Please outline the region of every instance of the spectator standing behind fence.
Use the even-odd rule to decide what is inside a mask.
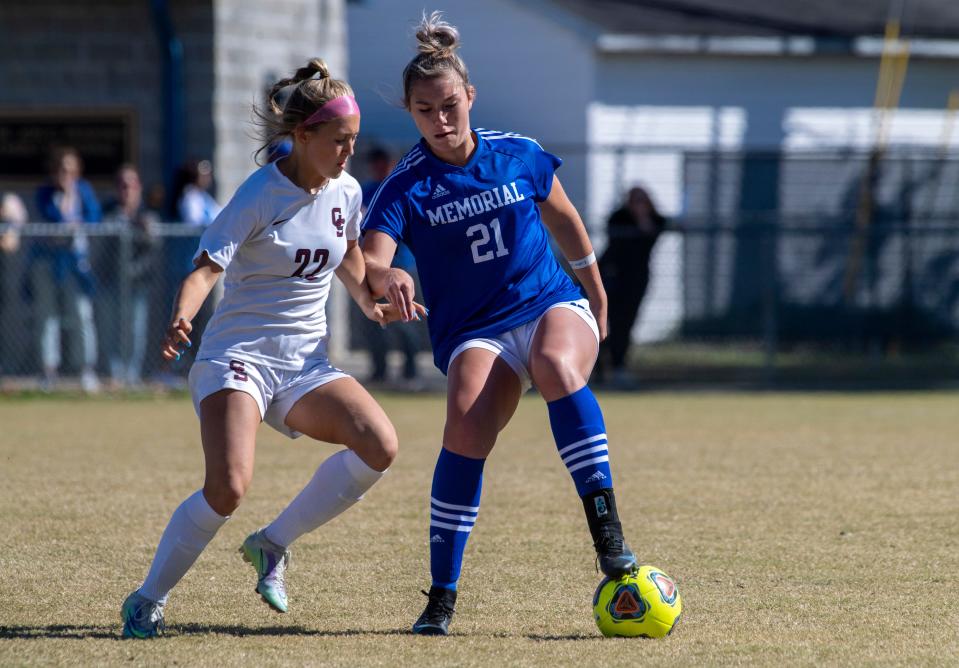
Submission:
[[[99,384],[95,371],[97,359],[97,345],[92,302],[94,282],[89,260],[88,241],[82,229],[85,224],[98,223],[101,218],[101,208],[91,184],[81,178],[82,164],[79,153],[73,148],[60,148],[53,151],[50,164],[50,181],[39,188],[36,194],[37,209],[43,221],[64,225],[73,234],[38,239],[31,245],[27,278],[41,352],[44,389],[52,388],[57,380],[61,362],[61,326],[68,322],[77,335],[76,345],[67,345],[81,371],[81,387],[86,392],[98,392]]]
[[[176,214],[181,222],[196,229],[197,237],[176,237],[168,242],[173,261],[171,269],[175,275],[171,277],[173,285],[178,285],[183,278],[193,270],[193,255],[197,245],[200,233],[216,218],[222,208],[209,192],[213,182],[213,171],[211,162],[207,160],[190,160],[183,164],[178,171],[174,192],[176,209]],[[223,296],[223,280],[221,276],[212,290],[208,300],[201,309],[196,319],[199,331],[203,331],[216,305]]]
[[[17,317],[11,310],[18,304],[16,281],[11,279],[19,274],[19,258],[15,256],[20,247],[20,232],[27,221],[28,216],[25,204],[19,196],[12,192],[6,193],[0,192],[0,317],[8,321]],[[9,373],[17,354],[9,337],[1,337],[0,342],[0,374]]]
[[[414,389],[417,379],[417,370],[416,361],[418,328],[412,325],[385,329],[364,317],[362,317],[364,341],[370,354],[372,367],[369,383],[383,382],[387,380],[387,354],[391,341],[395,342],[404,355],[403,378],[407,389]],[[392,155],[383,147],[376,147],[371,150],[367,156],[370,179],[362,184],[363,209],[364,213],[380,185],[392,171],[396,163]],[[402,269],[415,278],[415,261],[409,248],[400,241],[391,266]]]
[[[601,273],[608,297],[609,335],[600,354],[602,376],[611,365],[613,383],[627,387],[633,382],[626,363],[631,340],[631,333],[648,286],[650,273],[649,266],[652,250],[667,221],[658,211],[646,190],[638,186],[630,189],[624,202],[607,220],[608,245],[599,262]]]
[[[142,183],[139,172],[133,165],[125,164],[119,168],[116,178],[117,200],[107,207],[104,222],[123,226],[121,233],[130,236],[129,256],[121,252],[120,245],[115,241],[103,245],[104,252],[96,264],[101,291],[102,336],[109,359],[111,379],[115,386],[137,386],[142,384],[143,365],[147,343],[152,290],[155,286],[159,262],[160,241],[155,230],[160,217],[144,203]],[[122,301],[125,287],[129,292],[129,306],[125,310]],[[123,327],[121,323],[125,316],[129,325]],[[119,265],[118,260],[127,262],[123,267]]]
[[[191,160],[181,165],[177,172],[174,188],[175,215],[182,223],[197,228],[197,239],[204,228],[214,220],[222,208],[209,192],[213,176],[211,163],[206,160]],[[182,243],[172,242],[169,247],[173,250],[172,264],[175,272],[174,283],[178,284],[183,277],[193,270],[192,257],[198,240],[193,238],[173,237],[178,240],[183,239]]]
[[[212,182],[212,164],[207,160],[186,162],[181,168],[180,182],[177,197],[177,208],[181,221],[187,224],[205,227],[212,223],[222,208],[209,192]]]
[[[4,226],[0,231],[0,251],[5,254],[15,253],[20,248],[20,232],[27,221],[28,216],[25,204],[19,196],[11,192],[6,193],[0,193],[0,225]]]

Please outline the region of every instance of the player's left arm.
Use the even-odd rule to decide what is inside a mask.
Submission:
[[[586,292],[592,313],[596,319],[600,334],[600,341],[607,337],[607,298],[591,243],[584,224],[575,207],[569,199],[558,178],[554,175],[549,196],[539,204],[543,222],[572,266],[575,274]],[[583,266],[576,268],[577,261],[582,261]]]
[[[399,309],[390,304],[378,303],[374,301],[366,275],[365,260],[356,240],[348,240],[347,249],[342,261],[335,271],[336,275],[345,286],[353,299],[360,307],[366,317],[382,325],[402,319],[402,315]],[[425,311],[425,307],[413,301],[414,316],[417,320]]]

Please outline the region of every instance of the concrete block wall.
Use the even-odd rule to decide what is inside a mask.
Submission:
[[[162,181],[162,143],[161,59],[148,3],[117,0],[86,0],[80,3],[69,0],[10,0],[0,5],[0,108],[58,110],[68,116],[70,111],[129,110],[134,117],[134,161],[140,166],[146,184]],[[171,0],[171,12],[184,49],[188,148],[198,154],[211,154],[213,137],[210,104],[212,97],[211,57],[212,12],[208,1]],[[34,184],[22,182],[7,184],[0,182],[0,188],[15,188],[31,203]],[[112,195],[112,182],[95,183],[105,198]]]
[[[4,0],[0,7],[0,109],[55,109],[65,112],[125,109],[133,114],[135,139],[133,160],[140,166],[146,184],[162,182],[162,65],[161,52],[148,2],[121,0]],[[326,59],[335,75],[346,76],[344,0],[279,0],[267,3],[250,0],[168,0],[176,34],[182,43],[185,96],[185,158],[214,160],[218,200],[224,203],[255,166],[251,156],[257,145],[249,108],[269,83],[318,55]],[[36,184],[21,180],[4,183],[0,176],[0,189],[15,189],[31,204]],[[113,195],[111,181],[94,183],[103,200]]]
[[[342,0],[277,0],[268,4],[255,0],[216,0],[214,7],[214,36],[215,80],[212,116],[215,132],[215,163],[219,199],[224,202],[256,166],[252,157],[259,145],[257,129],[251,122],[253,103],[262,105],[266,91],[273,82],[290,74],[314,56],[324,58],[335,77],[346,78],[345,19]]]

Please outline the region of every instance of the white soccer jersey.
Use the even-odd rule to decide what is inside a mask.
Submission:
[[[328,182],[315,196],[296,186],[281,173],[274,162],[258,169],[241,185],[230,202],[203,234],[194,260],[206,251],[212,260],[225,269],[224,294],[204,332],[197,359],[235,358],[282,369],[300,369],[309,358],[325,356],[327,332],[325,308],[333,273],[344,257],[348,240],[358,239],[362,196],[358,181],[346,173]]]

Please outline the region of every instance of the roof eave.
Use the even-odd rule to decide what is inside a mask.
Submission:
[[[603,33],[597,37],[595,44],[599,53],[608,55],[641,54],[767,56],[798,57],[806,56],[839,55],[872,58],[881,56],[884,40],[880,36],[860,36],[845,40],[827,39],[796,35],[781,37],[759,36],[734,36],[660,35],[625,33]],[[959,59],[959,40],[913,38],[908,40],[910,56],[915,57],[941,59]]]

